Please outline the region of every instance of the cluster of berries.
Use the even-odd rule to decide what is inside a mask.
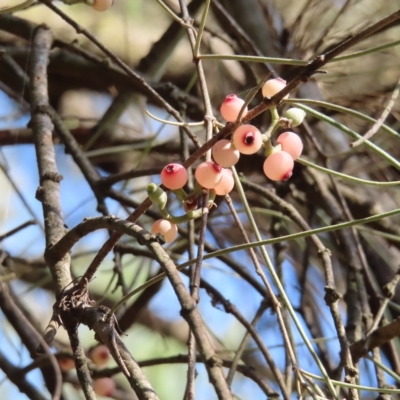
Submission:
[[[197,184],[196,193],[203,189],[210,189],[210,194],[211,204],[216,195],[225,195],[232,191],[234,187],[234,178],[231,170],[224,168],[219,163],[211,161],[205,161],[198,165],[195,171],[195,176]],[[193,204],[188,207],[187,199],[191,203],[193,203],[193,196],[188,197],[184,191],[182,196],[183,187],[186,185],[188,178],[187,170],[182,165],[175,163],[171,163],[164,167],[161,173],[161,183],[168,189],[175,191],[181,199],[185,202],[184,207],[189,210],[193,208]],[[172,242],[176,237],[178,232],[177,225],[169,218],[165,219],[156,220],[152,227],[152,233],[159,233],[163,235],[166,242]],[[164,200],[158,200],[159,208],[163,209],[165,205]],[[197,217],[202,214],[192,214],[192,217]],[[160,199],[160,194],[157,199]]]
[[[96,367],[103,367],[107,364],[110,359],[110,353],[106,345],[101,344],[89,349],[88,356]],[[100,396],[112,396],[116,388],[114,380],[108,377],[98,378],[93,381],[93,388],[96,394]],[[73,358],[59,358],[59,364],[62,371],[66,373],[74,369],[75,365]]]
[[[265,175],[270,179],[276,181],[290,179],[295,161],[301,154],[303,149],[302,141],[296,133],[288,131],[280,134],[277,139],[275,148],[270,143],[270,136],[278,126],[293,127],[300,125],[305,117],[305,112],[298,108],[291,108],[285,113],[285,117],[275,121],[268,134],[263,134],[254,126],[250,124],[239,125],[232,135],[231,140],[224,139],[217,142],[212,149],[212,156],[214,161],[206,161],[198,165],[195,171],[196,185],[209,190],[212,199],[217,195],[226,195],[234,188],[234,181],[232,172],[229,168],[234,166],[239,160],[241,154],[251,155],[257,153],[264,145],[267,155],[263,167]],[[161,181],[165,187],[175,192],[180,199],[186,200],[185,194],[182,198],[182,191],[188,179],[188,174],[185,168],[179,164],[174,163],[166,165],[161,173]],[[240,117],[244,117],[248,112],[245,101],[232,94],[227,96],[220,108],[221,115],[228,122],[239,122]],[[173,218],[164,218],[155,222],[152,228],[152,233],[161,233],[167,242],[173,241],[177,234],[178,230]],[[284,80],[278,78],[269,80],[262,87],[263,97],[270,98],[287,86]],[[165,202],[155,201],[150,197],[153,202],[158,202],[160,210],[165,208]]]
[[[271,138],[263,136],[259,130],[254,126],[249,124],[242,124],[234,132],[232,136],[232,140],[222,140],[217,142],[212,149],[214,160],[224,167],[230,167],[234,165],[238,162],[240,154],[254,154]],[[289,179],[292,173],[294,162],[301,154],[303,149],[303,145],[299,136],[293,132],[284,132],[278,137],[276,141],[278,145],[272,149],[272,153],[268,155],[264,163],[263,169],[266,176],[270,179],[276,181]],[[236,122],[241,110],[243,118],[247,113],[247,106],[243,109],[245,102],[233,94],[227,96],[220,108],[221,114],[227,122]],[[283,89],[287,83],[283,80],[279,78],[269,80],[262,86],[262,93],[264,97],[270,98]],[[290,127],[298,126],[303,120],[306,114],[303,110],[296,108],[292,108],[287,111],[285,115],[286,119],[291,121]]]
[[[232,171],[223,167],[218,163],[210,161],[206,161],[198,165],[195,171],[195,176],[199,189],[203,188],[211,190],[210,195],[212,199],[217,195],[225,195],[232,191],[234,186],[234,181]],[[161,183],[167,188],[173,191],[181,191],[186,184],[188,179],[188,174],[186,168],[179,164],[175,163],[171,163],[164,167],[161,173]],[[162,234],[167,242],[173,241],[177,235],[178,230],[176,224],[167,219],[160,219],[153,224],[152,233],[158,233]]]

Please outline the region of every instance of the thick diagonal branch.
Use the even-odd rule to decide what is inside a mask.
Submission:
[[[53,40],[50,30],[44,26],[39,26],[33,37],[33,48],[30,71],[30,82],[31,106],[32,118],[31,122],[33,133],[39,173],[40,185],[37,190],[36,197],[42,204],[45,225],[46,245],[49,246],[55,243],[65,234],[65,230],[60,200],[60,193],[59,188],[62,177],[58,174],[52,137],[53,125],[48,115],[39,111],[39,107],[48,106],[47,66],[49,61],[49,53]],[[54,279],[57,295],[71,282],[70,268],[70,256],[66,254],[56,263],[47,263]]]

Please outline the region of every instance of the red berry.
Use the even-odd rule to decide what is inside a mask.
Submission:
[[[222,167],[214,162],[204,162],[199,164],[195,172],[195,176],[198,183],[203,187],[207,189],[212,189],[218,184],[222,177]]]
[[[61,370],[62,371],[66,373],[70,371],[75,368],[75,364],[73,359],[68,357],[64,358],[57,359]]]
[[[220,181],[216,187],[214,187],[214,191],[215,191],[217,195],[225,195],[229,193],[233,190],[234,186],[234,180],[232,172],[230,169],[223,169],[222,172],[222,177]]]
[[[110,359],[110,354],[109,350],[106,346],[101,344],[95,347],[90,350],[89,356],[95,365],[99,366],[103,366],[107,364],[109,359]]]
[[[262,136],[259,130],[255,126],[247,124],[245,124],[238,127],[233,134],[232,139],[234,145],[239,152],[243,154],[253,154],[257,152],[261,148],[262,144]]]
[[[158,233],[162,234],[164,237],[166,242],[169,243],[173,241],[176,237],[178,232],[177,225],[168,220],[164,219],[160,219],[160,220],[155,221],[153,225],[151,230],[153,234]]]
[[[188,174],[186,169],[181,165],[176,163],[172,163],[164,167],[161,173],[161,180],[165,187],[169,189],[174,190],[181,189],[187,182],[188,178]]]
[[[286,181],[291,177],[294,164],[293,159],[290,154],[284,151],[277,151],[266,158],[263,167],[264,172],[267,177],[272,180],[277,181],[283,180]]]
[[[278,143],[282,146],[282,150],[288,153],[292,156],[293,160],[295,160],[301,155],[303,148],[303,144],[301,139],[296,133],[292,132],[283,132],[277,139],[277,143]]]
[[[212,154],[215,162],[223,167],[228,168],[234,165],[238,162],[240,156],[240,152],[233,146],[231,141],[224,139],[219,141],[213,146],[212,150]]]
[[[225,99],[220,108],[221,116],[228,122],[235,122],[243,105],[244,105],[245,101],[239,98],[234,94],[229,94]],[[246,115],[248,111],[246,107],[242,114],[242,117]]]
[[[93,388],[96,394],[100,396],[105,396],[110,397],[112,396],[114,391],[115,391],[115,383],[112,378],[107,377],[103,377],[105,378],[100,378],[93,381]]]
[[[286,81],[280,78],[275,78],[277,79],[271,79],[265,82],[265,83],[262,88],[262,93],[263,97],[271,98],[272,97],[277,93],[281,91],[286,85]],[[289,97],[289,94],[284,97],[285,99]]]

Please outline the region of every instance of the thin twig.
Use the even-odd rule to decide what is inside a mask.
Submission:
[[[179,113],[167,102],[146,82],[144,78],[139,75],[134,71],[118,57],[98,40],[98,39],[83,27],[77,23],[71,18],[52,3],[51,0],[39,0],[57,14],[65,21],[75,29],[77,33],[83,34],[85,36],[105,54],[117,65],[136,83],[143,87],[149,96],[158,104],[162,107],[178,121],[180,122],[184,122]],[[184,126],[182,127],[197,147],[198,145],[197,138],[188,127]]]
[[[377,120],[375,124],[365,133],[363,137],[351,143],[350,146],[354,148],[362,144],[366,141],[372,138],[379,130],[384,123],[387,117],[390,113],[392,109],[399,94],[400,88],[400,77],[388,103],[383,111],[381,115]]]
[[[242,374],[255,382],[264,393],[272,398],[277,397],[278,394],[271,388],[265,380],[253,367],[241,364],[239,364],[236,369]],[[167,364],[171,364],[188,363],[188,355],[184,354],[185,355],[180,355],[150,359],[141,361],[138,362],[141,368]],[[108,368],[105,369],[93,371],[93,378],[109,377],[120,372],[118,368]],[[224,367],[229,369],[232,365],[232,360],[221,358]],[[204,361],[197,357],[197,363],[203,363]]]
[[[86,400],[97,400],[95,393],[93,389],[91,376],[88,368],[87,361],[84,349],[79,339],[77,328],[74,322],[70,325],[69,323],[66,327],[69,337],[74,358],[78,379]]]
[[[338,337],[341,347],[342,355],[351,364],[351,359],[348,340],[347,340],[345,327],[340,312],[338,301],[342,296],[337,292],[335,284],[331,259],[331,252],[325,247],[320,239],[315,234],[309,237],[317,249],[320,257],[323,264],[326,284],[325,291],[325,300],[331,311]],[[278,196],[272,191],[255,184],[248,181],[243,181],[242,184],[246,189],[252,190],[275,204],[299,226],[304,231],[310,230],[310,227],[298,211],[290,204]]]
[[[34,220],[30,220],[5,233],[2,235],[0,235],[0,242],[9,237],[28,227],[37,223],[38,222]]]
[[[240,359],[242,358],[243,353],[246,349],[247,344],[249,339],[251,335],[249,331],[246,330],[246,332],[242,339],[240,344],[238,348],[235,352],[235,355],[232,361],[232,364],[229,371],[227,378],[228,385],[232,385],[235,373],[238,368]],[[250,324],[255,328],[257,324],[260,320],[264,313],[268,305],[264,302],[262,302],[256,314]]]
[[[231,385],[234,377],[236,367],[241,357],[245,347],[249,333],[247,330],[243,338],[241,344],[236,352],[235,357],[233,361],[232,366],[228,373],[227,380],[228,384]],[[226,194],[225,199],[226,203],[227,201],[228,206],[237,226],[239,229],[243,239],[246,243],[250,243],[250,240],[236,211],[234,205],[230,196]],[[250,248],[249,252],[251,259],[256,270],[261,268],[254,249]],[[265,311],[260,308],[253,321],[251,325],[255,326],[257,322],[262,315],[261,311]]]
[[[392,280],[383,287],[383,293],[385,297],[380,306],[368,331],[364,336],[367,337],[376,329],[379,324],[387,306],[394,295],[396,287],[400,280],[400,270],[398,270]]]
[[[119,371],[124,373],[132,388],[135,392],[139,400],[160,400],[140,367],[127,348],[116,330],[114,317],[107,319],[109,309],[101,306],[99,307],[85,307],[82,311],[82,322],[90,328],[94,330],[99,340],[109,348],[110,352],[117,364]]]
[[[35,352],[38,341],[50,362],[52,370],[52,374],[46,374],[46,370],[42,371],[47,383],[51,382],[54,387],[53,389],[52,400],[58,400],[61,398],[62,386],[62,377],[59,365],[50,348],[33,325],[24,314],[14,300],[11,292],[8,286],[3,283],[0,277],[0,308],[17,333],[19,337],[30,353],[33,360],[37,354]],[[49,375],[49,379],[45,377]]]
[[[14,366],[5,356],[1,351],[0,353],[0,368],[5,374],[7,378],[16,385],[21,392],[27,395],[29,399],[34,400],[46,400],[46,397],[41,394],[37,389],[37,388],[32,385],[27,380],[25,376],[21,374],[20,369]]]
[[[219,399],[231,399],[232,397],[217,356],[211,344],[195,302],[187,291],[179,274],[176,266],[154,236],[145,231],[144,229],[137,225],[111,216],[112,217],[104,217],[88,219],[75,228],[71,230],[54,246],[47,251],[53,256],[59,256],[70,249],[80,238],[91,231],[102,228],[114,229],[118,231],[119,235],[125,233],[136,238],[141,243],[147,246],[152,252],[157,261],[163,268],[166,275],[170,281],[177,296],[182,308],[181,314],[186,319],[194,334],[200,352],[206,361],[206,365],[209,376],[216,390]]]
[[[257,345],[266,361],[272,373],[278,384],[284,399],[290,399],[290,393],[287,387],[286,389],[284,378],[276,363],[268,349],[253,325],[248,321],[244,317],[235,306],[220,293],[216,288],[204,281],[202,281],[202,287],[207,291],[215,305],[219,303],[224,307],[225,312],[232,314],[245,328]],[[267,304],[264,306],[260,306],[260,309],[267,306]]]

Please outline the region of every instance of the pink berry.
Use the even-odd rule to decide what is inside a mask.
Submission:
[[[151,230],[153,234],[158,233],[162,234],[164,237],[166,242],[169,243],[173,241],[176,237],[178,232],[177,225],[165,219],[161,219],[156,221],[155,221],[153,225]]]
[[[212,154],[215,162],[223,167],[228,168],[234,165],[238,162],[240,156],[240,152],[232,146],[232,141],[224,139],[219,141],[213,146],[212,150]]]
[[[229,94],[225,99],[220,108],[221,116],[228,122],[235,122],[243,105],[245,102],[244,100],[239,98],[234,94]],[[246,115],[248,110],[246,106],[242,114],[242,118]]]
[[[277,181],[284,180],[284,181],[288,180],[291,176],[294,165],[293,159],[290,154],[284,151],[277,151],[266,158],[263,167],[264,172],[267,177],[272,180]]]
[[[229,193],[233,190],[234,186],[234,180],[232,172],[230,169],[223,169],[222,172],[222,177],[220,181],[216,187],[214,187],[214,191],[215,191],[217,195],[225,195]]]
[[[97,11],[102,12],[107,10],[114,4],[114,0],[94,0],[93,9]]]
[[[292,156],[293,160],[295,160],[301,155],[303,148],[303,144],[301,139],[296,133],[292,132],[283,132],[277,139],[277,143],[281,144],[282,148],[282,150],[288,153]]]
[[[61,371],[65,372],[66,373],[74,369],[75,367],[74,359],[67,357],[65,358],[58,359],[58,361]]]
[[[181,189],[187,182],[188,178],[188,174],[186,169],[181,165],[176,163],[172,163],[164,167],[161,173],[161,180],[165,187],[169,189],[174,190]]]
[[[109,397],[112,396],[115,389],[116,388],[115,383],[112,378],[107,377],[103,377],[105,378],[100,378],[93,381],[93,388],[96,394],[100,396],[105,396]]]
[[[271,98],[272,97],[286,86],[286,81],[280,78],[275,78],[277,79],[271,79],[265,82],[265,83],[262,88],[262,93],[263,97]],[[289,94],[284,97],[285,99],[289,97]]]
[[[232,139],[234,145],[239,152],[243,154],[253,154],[257,152],[261,148],[262,144],[262,136],[259,130],[255,126],[247,124],[245,124],[238,127],[233,134]]]
[[[103,366],[107,364],[109,359],[110,359],[110,353],[108,348],[104,345],[98,345],[90,350],[89,356],[93,362],[96,366]]]
[[[195,172],[195,176],[198,183],[203,187],[207,189],[212,189],[218,184],[222,177],[222,167],[214,162],[204,162],[199,164]]]

